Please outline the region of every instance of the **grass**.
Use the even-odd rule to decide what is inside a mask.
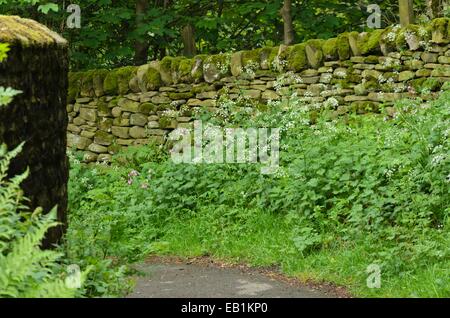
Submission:
[[[450,262],[435,263],[422,269],[402,274],[397,276],[391,275],[384,276],[381,271],[381,288],[368,288],[366,282],[368,276],[366,272],[367,267],[373,258],[372,251],[377,248],[363,240],[350,243],[335,244],[305,256],[300,255],[296,250],[293,242],[288,239],[293,231],[279,216],[268,213],[258,213],[245,223],[246,230],[241,230],[230,233],[219,235],[211,225],[210,213],[206,212],[194,217],[173,222],[164,229],[166,233],[160,240],[154,244],[154,253],[158,255],[175,255],[188,258],[208,255],[217,259],[246,264],[256,267],[278,266],[281,272],[288,276],[297,278],[302,281],[329,282],[345,287],[354,297],[448,297],[450,291],[445,278],[450,267]]]

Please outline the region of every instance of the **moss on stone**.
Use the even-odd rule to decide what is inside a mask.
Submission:
[[[8,43],[25,47],[32,47],[30,46],[42,47],[52,45],[67,46],[67,41],[60,36],[43,25],[33,20],[23,18],[16,16],[0,15],[0,42]]]
[[[161,61],[160,63],[161,69],[165,72],[171,73],[172,71],[172,63],[174,58],[169,56],[165,56]]]
[[[83,73],[81,80],[81,84],[80,89],[81,96],[93,96],[93,82],[94,70],[90,70]]]
[[[242,51],[241,59],[242,61],[242,66],[244,66],[244,67],[250,64],[253,65],[255,64],[259,66],[260,64],[260,57],[261,49],[254,49],[256,50],[246,51]]]
[[[78,99],[80,93],[81,81],[84,73],[82,72],[70,72],[68,76],[68,95],[67,100],[68,98],[68,103],[74,102],[77,97]]]
[[[112,71],[110,72],[109,72],[105,78],[103,85],[105,93],[109,95],[116,95],[118,91],[118,77],[116,72]]]
[[[368,91],[375,91],[380,89],[380,85],[377,81],[373,80],[370,80],[363,83],[364,88]]]
[[[167,117],[161,117],[159,120],[159,124],[160,128],[167,128],[171,126],[172,120],[171,118]]]
[[[311,67],[316,68],[320,67],[323,63],[324,57],[322,49],[322,47],[325,41],[321,39],[311,39],[313,40],[308,40],[306,43],[306,53],[308,62]]]
[[[448,18],[438,18],[431,21],[430,28],[431,32],[436,31],[437,31],[444,35],[444,38],[448,38],[450,35],[449,31],[450,25],[450,19]]]
[[[346,80],[350,83],[360,83],[362,79],[362,76],[358,74],[352,73],[352,72],[350,69],[347,74]]]
[[[351,88],[352,87],[351,83],[349,83],[347,79],[332,79],[331,82],[331,84],[335,85],[340,88],[343,89]]]
[[[128,93],[129,89],[129,81],[133,78],[137,71],[137,67],[133,66],[127,66],[123,67],[110,71],[105,78],[103,85],[104,90],[106,94],[113,95],[117,94],[122,95]]]
[[[279,48],[279,46],[275,47],[266,47],[262,49],[261,53],[264,52],[268,52],[268,60],[267,60],[269,67],[269,69],[272,68],[274,62],[278,54]]]
[[[438,91],[440,90],[442,85],[442,81],[440,79],[436,78],[427,78],[423,83],[421,89],[422,87],[422,90],[434,91]]]
[[[230,61],[231,55],[227,53],[222,53],[224,54],[217,54],[209,56],[207,60],[208,60],[209,63],[212,63],[216,65],[220,65],[220,66],[228,69],[229,72],[230,66]]]
[[[406,50],[408,49],[408,45],[406,39],[407,34],[413,34],[419,38],[420,40],[419,32],[419,28],[421,28],[417,25],[411,24],[409,25],[401,28],[397,31],[395,41],[397,50]]]
[[[139,105],[138,111],[143,114],[148,115],[148,114],[156,112],[157,108],[157,106],[156,105],[152,103],[147,102]]]
[[[169,92],[168,95],[169,98],[173,100],[180,100],[192,98],[194,95],[194,93],[190,92],[180,92],[182,93],[174,92]]]
[[[97,103],[97,108],[99,113],[106,114],[110,114],[110,108],[109,108],[107,103],[99,100]]]
[[[383,49],[382,50],[385,54],[396,50],[396,43],[397,33],[394,28],[391,26],[383,30],[380,39],[380,45]]]
[[[217,74],[219,75],[219,79],[222,77],[226,76],[231,75],[231,54],[225,53],[221,54],[217,54],[208,56],[204,62],[204,66],[203,71],[205,77],[208,70],[213,70],[212,73]]]
[[[350,58],[351,54],[351,50],[348,38],[348,33],[343,33],[338,36],[336,40],[337,49],[340,61],[341,60],[347,60]]]
[[[160,75],[159,71],[151,67],[149,67],[146,72],[144,76],[144,81],[147,89],[150,90],[155,90],[162,86],[163,82],[161,78],[161,73]]]
[[[201,93],[208,90],[210,86],[207,84],[200,84],[198,85],[193,87],[191,90],[192,93],[195,94]]]
[[[337,38],[332,38],[327,40],[323,43],[322,48],[323,53],[326,60],[337,60],[339,56],[338,51],[337,42]]]
[[[364,60],[365,63],[370,64],[378,64],[379,62],[379,57],[375,55],[369,55],[371,56],[367,56]]]
[[[380,49],[380,40],[382,35],[384,31],[384,29],[377,29],[360,38],[358,42],[358,45],[362,54],[364,55],[369,54],[376,54],[381,52]]]
[[[307,64],[306,49],[306,45],[307,44],[303,43],[302,44],[298,44],[291,47],[290,52],[287,59],[288,65],[288,69],[295,72],[298,72],[306,68],[308,63]]]
[[[178,70],[180,75],[180,77],[189,77],[191,76],[191,72],[195,62],[194,59],[182,59],[179,64]]]
[[[105,93],[104,92],[103,86],[104,80],[109,72],[108,71],[108,70],[103,69],[93,70],[92,76],[93,88],[96,96],[101,96]]]
[[[191,71],[191,76],[195,82],[198,82],[202,80],[203,78],[203,62],[206,60],[207,56],[208,55],[198,55],[193,58],[193,67]]]
[[[118,91],[119,95],[123,95],[129,92],[129,83],[131,79],[135,76],[137,71],[137,67],[133,66],[128,66],[120,68],[117,70],[118,78]]]
[[[416,90],[414,91],[419,92],[421,90],[422,86],[426,79],[427,78],[420,78],[412,80],[408,83]]]
[[[380,108],[379,104],[375,102],[369,101],[356,101],[351,104],[351,111],[358,114],[370,113],[374,113],[379,112]]]

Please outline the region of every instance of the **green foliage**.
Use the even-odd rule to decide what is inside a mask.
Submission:
[[[8,44],[6,43],[0,43],[0,62],[2,62],[5,58],[6,60],[7,54],[7,53],[10,49]]]
[[[9,88],[5,88],[0,86],[0,106],[5,106],[12,102],[14,96],[18,95],[18,94],[22,93],[22,91],[13,89],[8,87]]]
[[[148,60],[160,60],[166,55],[177,56],[182,54],[183,46],[180,33],[184,26],[191,24],[195,30],[196,47],[199,54],[215,54],[226,51],[238,51],[279,45],[283,42],[282,21],[279,11],[283,4],[282,0],[264,0],[220,1],[198,0],[194,2],[188,0],[152,2],[147,11],[139,17],[136,14],[136,1],[121,0],[117,1],[73,0],[70,4],[78,4],[82,9],[82,29],[67,29],[64,22],[68,15],[63,4],[56,1],[19,0],[0,0],[0,8],[2,12],[35,19],[63,35],[69,42],[71,54],[71,66],[73,71],[98,68],[114,68],[132,64],[136,42],[148,44]],[[368,14],[366,10],[371,1],[317,0],[313,1],[293,1],[292,12],[297,44],[315,38],[326,39],[341,33],[351,31],[363,31]],[[380,2],[383,26],[398,23],[398,0],[388,0]],[[414,7],[418,14],[425,12],[425,0],[416,0]]]
[[[395,108],[397,116],[384,120],[382,115],[351,116],[330,122],[330,112],[325,108],[318,113],[312,125],[308,106],[298,102],[294,96],[287,100],[272,103],[266,111],[253,116],[231,112],[232,118],[212,123],[235,127],[282,127],[281,143],[282,147],[280,168],[275,175],[261,175],[257,164],[219,164],[177,165],[168,160],[161,147],[152,145],[136,149],[119,156],[112,167],[98,166],[94,169],[81,165],[74,166],[71,177],[71,225],[79,240],[89,242],[89,248],[100,248],[104,254],[134,260],[151,253],[173,253],[194,256],[206,253],[261,265],[281,264],[290,273],[305,272],[346,284],[359,294],[374,296],[447,296],[450,290],[447,280],[450,261],[448,246],[450,240],[448,171],[450,167],[448,129],[450,94],[444,91],[439,100],[426,107],[413,100],[399,102]],[[382,267],[383,285],[381,291],[366,288],[365,269],[372,262]]]
[[[0,228],[1,232],[0,245],[0,297],[71,297],[75,296],[75,290],[67,287],[62,276],[58,272],[57,263],[61,258],[62,254],[54,251],[42,251],[39,246],[47,230],[57,224],[55,221],[56,209],[43,217],[41,208],[31,214],[24,205],[26,201],[19,185],[28,177],[28,171],[7,181],[7,172],[10,162],[22,149],[22,145],[7,153],[6,145],[1,145],[0,150]]]

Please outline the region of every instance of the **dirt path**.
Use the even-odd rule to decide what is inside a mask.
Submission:
[[[136,286],[134,290],[128,297],[139,298],[268,298],[294,298],[347,297],[348,295],[341,289],[327,285],[302,284],[295,280],[286,278],[274,271],[253,269],[246,266],[240,266],[218,263],[205,258],[190,260],[152,258],[136,267],[143,275],[136,278]]]

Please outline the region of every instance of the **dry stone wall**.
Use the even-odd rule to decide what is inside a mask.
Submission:
[[[66,138],[67,124],[66,99],[68,84],[67,44],[65,40],[42,25],[34,21],[17,17],[0,15],[0,42],[7,43],[11,46],[7,59],[0,63],[0,86],[12,88],[23,91],[8,105],[0,107],[0,144],[6,143],[9,149],[14,148],[24,141],[25,143],[22,153],[11,163],[9,174],[13,176],[23,172],[29,167],[29,177],[21,184],[25,194],[30,200],[30,208],[42,207],[44,212],[48,212],[58,204],[58,221],[62,224],[50,230],[43,244],[47,247],[59,240],[64,232],[66,221],[67,199],[68,164],[66,153]]]
[[[291,46],[267,47],[254,50],[206,56],[200,55],[190,59],[182,57],[166,57],[162,60],[138,67],[125,67],[109,71],[99,70],[70,74],[69,102],[67,109],[69,115],[68,138],[69,147],[86,151],[85,161],[108,161],[122,146],[139,145],[151,142],[163,143],[172,129],[179,127],[190,128],[193,112],[199,109],[217,111],[220,107],[220,97],[225,95],[232,100],[243,96],[255,102],[264,104],[271,100],[279,100],[295,91],[301,100],[313,104],[326,102],[335,108],[335,115],[354,113],[377,112],[381,105],[388,106],[401,98],[410,97],[428,99],[434,98],[438,91],[449,89],[450,69],[450,27],[449,18],[435,19],[427,27],[414,25],[402,28],[395,26],[366,33],[349,32],[327,40],[313,40]],[[280,81],[278,77],[295,74],[295,81]]]

